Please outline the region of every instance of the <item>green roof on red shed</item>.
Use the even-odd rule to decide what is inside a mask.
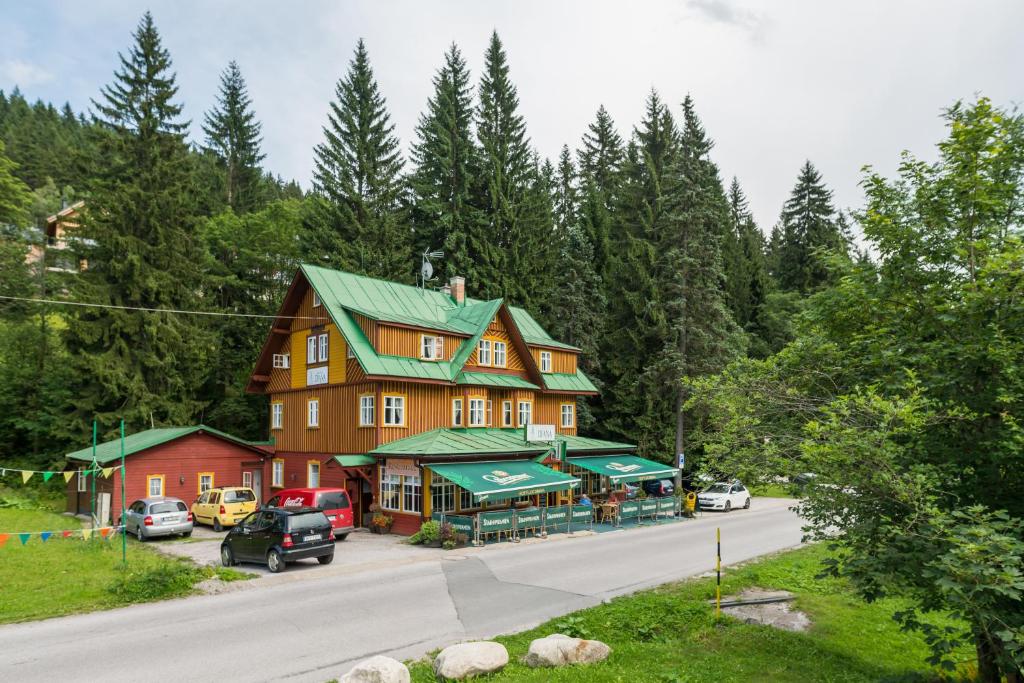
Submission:
[[[153,447],[161,445],[192,434],[202,432],[257,451],[256,442],[251,442],[201,424],[193,426],[157,428],[126,435],[124,441],[124,455],[129,456]],[[121,440],[119,438],[96,444],[96,461],[100,464],[105,464],[119,460],[121,456]],[[65,459],[88,462],[93,462],[93,448],[89,447],[65,455]]]

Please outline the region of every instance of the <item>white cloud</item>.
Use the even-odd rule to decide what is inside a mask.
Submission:
[[[18,86],[22,88],[51,81],[54,77],[52,73],[43,67],[20,59],[11,59],[0,63],[0,84],[14,86]]]

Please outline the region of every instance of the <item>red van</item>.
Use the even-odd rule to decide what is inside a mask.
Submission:
[[[341,488],[295,488],[278,491],[263,507],[272,508],[297,507],[314,507],[322,509],[331,523],[336,539],[342,541],[346,539],[349,533],[353,531],[353,509],[346,490]]]

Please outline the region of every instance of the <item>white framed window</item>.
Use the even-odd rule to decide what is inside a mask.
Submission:
[[[494,360],[493,365],[496,367],[506,367],[507,361],[507,346],[505,342],[499,341],[494,341]]]
[[[356,357],[350,345],[346,345],[346,356],[348,359],[352,359]]]
[[[376,425],[375,418],[375,397],[372,395],[364,395],[360,397],[360,426],[365,427],[371,427]]]
[[[443,337],[439,336],[421,335],[421,359],[426,360],[442,360],[444,355],[443,348]]]
[[[381,475],[380,488],[380,505],[382,509],[396,510],[400,510],[401,476],[396,474],[385,473]]]
[[[320,486],[320,463],[317,461],[307,461],[307,486],[311,488],[315,488]]]
[[[541,372],[547,373],[551,372],[552,358],[551,352],[547,351],[540,351],[540,368]]]
[[[473,494],[470,490],[459,488],[459,502],[460,510],[467,510],[481,506],[473,500]]]
[[[164,475],[147,475],[147,488],[150,497],[160,497],[164,495]]]
[[[319,296],[316,291],[313,291],[312,296],[312,307],[320,307],[322,302]]]
[[[387,396],[386,394],[383,398],[384,404],[384,419],[383,421],[385,426],[405,426],[404,411],[404,407],[405,397],[396,395]]]
[[[318,335],[318,340],[319,362],[328,362],[328,339],[329,337],[328,333],[323,333]]]
[[[531,424],[532,412],[532,403],[528,401],[518,401],[518,422],[519,426]]]
[[[456,508],[455,502],[456,488],[455,484],[449,480],[437,474],[433,474],[431,482],[431,507],[432,511],[444,513],[454,512]]]
[[[290,366],[290,354],[273,354],[273,367],[277,369],[288,369]]]
[[[492,342],[486,339],[480,339],[478,346],[478,351],[477,364],[483,366],[489,366],[492,362],[491,356]]]
[[[307,337],[307,364],[313,364],[317,362],[317,339],[315,335]]]
[[[198,473],[198,493],[201,494],[210,489],[213,488],[214,478],[214,474],[208,472]]]
[[[274,459],[272,462],[271,481],[271,485],[275,487],[283,487],[284,483],[284,460],[280,459]]]
[[[275,402],[271,404],[271,429],[283,429],[283,416],[284,404],[279,402]]]
[[[486,417],[485,412],[485,399],[470,398],[469,403],[469,426],[484,426]]]
[[[84,468],[79,468],[77,476],[77,492],[87,492],[87,476]]]
[[[421,480],[419,476],[414,476],[406,475],[402,477],[403,483],[403,511],[408,512],[421,512],[422,508],[422,491]]]
[[[463,412],[463,398],[456,398],[452,400],[452,426],[462,426],[463,422],[462,414]]]
[[[510,400],[506,400],[502,402],[502,427],[512,427],[514,418],[513,407],[513,402]]]
[[[571,404],[561,404],[561,426],[564,428],[571,428],[575,426],[575,405],[570,403]]]
[[[309,399],[307,402],[307,427],[319,427],[319,399]]]
[[[493,426],[493,400],[487,400],[486,407],[486,425],[489,427]]]
[[[253,483],[252,478],[252,471],[244,471],[242,474],[242,483],[243,487],[252,488]]]

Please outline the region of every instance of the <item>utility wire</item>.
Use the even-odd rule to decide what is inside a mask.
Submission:
[[[106,304],[44,299],[0,295],[0,300],[18,301],[32,303],[87,307],[122,310],[146,312],[211,316],[216,317],[234,317],[268,319],[278,319],[327,320],[327,316],[296,316],[222,312],[151,308]]]

